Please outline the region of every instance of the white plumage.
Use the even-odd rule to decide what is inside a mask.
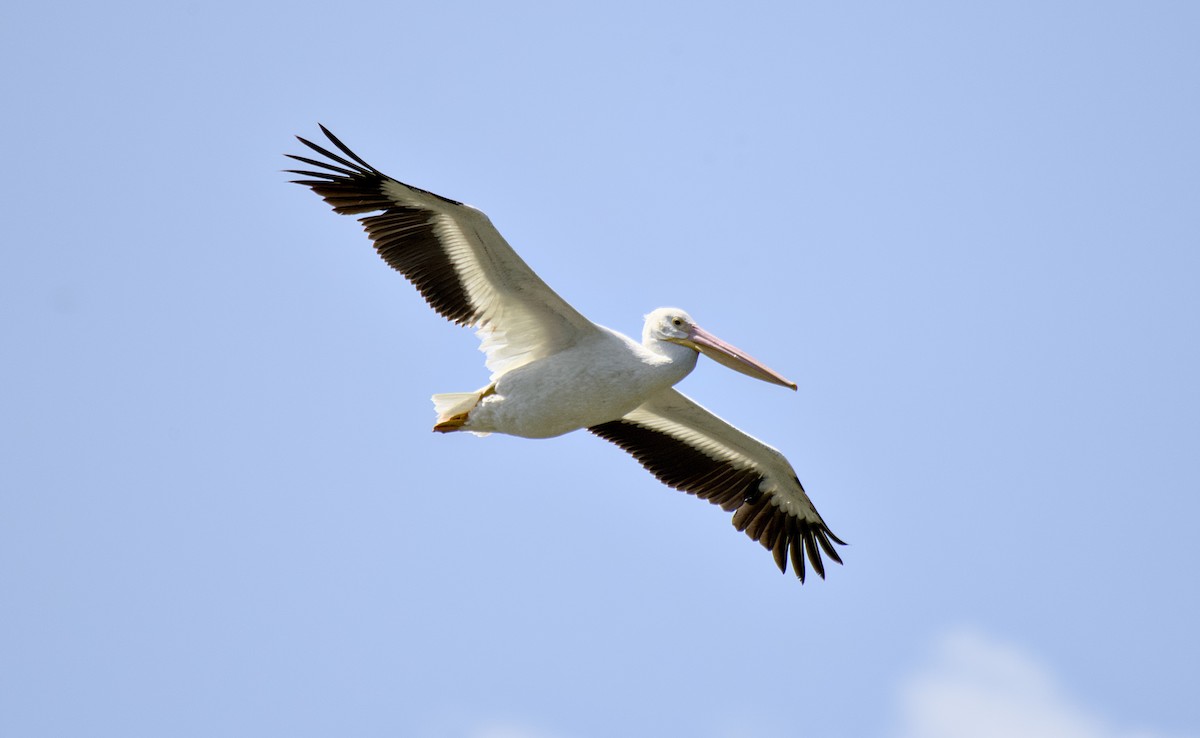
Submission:
[[[790,561],[799,579],[805,579],[805,555],[819,575],[825,576],[821,552],[841,563],[833,543],[843,543],[828,530],[783,454],[731,426],[672,388],[695,367],[699,352],[750,376],[795,389],[796,385],[698,326],[684,310],[662,307],[647,315],[641,343],[586,319],[545,284],[514,251],[480,210],[397,181],[370,166],[322,126],[324,133],[345,158],[300,137],[300,141],[326,159],[288,155],[318,170],[290,170],[341,214],[368,214],[360,219],[381,256],[416,286],[433,308],[457,324],[476,327],[491,375],[489,384],[476,391],[433,395],[438,431],[496,432],[531,438],[549,437],[584,428],[626,450],[663,482],[734,511],[733,524],[771,551],[782,572]]]

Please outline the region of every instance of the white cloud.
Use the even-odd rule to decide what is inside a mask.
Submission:
[[[551,738],[548,733],[541,732],[524,725],[519,725],[515,723],[502,723],[496,722],[479,727],[471,733],[472,738]]]
[[[936,645],[932,661],[904,682],[900,689],[903,738],[1123,738],[1166,738],[1158,734],[1122,730],[1092,711],[1078,705],[1065,694],[1049,670],[1029,654],[971,631],[961,630],[946,634]]]

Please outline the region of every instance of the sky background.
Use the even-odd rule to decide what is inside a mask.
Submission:
[[[435,738],[595,738],[613,736],[948,738],[1174,738],[1199,735],[1200,503],[1200,7],[1192,2],[490,3],[15,3],[0,22],[5,173],[0,224],[0,736],[429,736]],[[320,122],[393,177],[481,207],[546,282],[593,320],[637,336],[646,311],[672,304],[800,384],[796,394],[702,362],[680,389],[788,455],[834,533],[848,541],[843,565],[801,587],[714,507],[662,486],[617,448],[582,433],[545,441],[433,434],[429,394],[476,389],[487,377],[473,334],[445,323],[375,255],[358,227],[280,173]]]

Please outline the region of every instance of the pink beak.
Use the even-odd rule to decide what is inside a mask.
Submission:
[[[698,350],[719,363],[746,375],[765,381],[797,390],[797,385],[748,355],[744,352],[696,326],[693,326],[688,337]]]

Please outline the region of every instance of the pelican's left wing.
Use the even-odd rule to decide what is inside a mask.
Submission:
[[[561,298],[520,258],[482,212],[464,204],[403,183],[380,172],[354,153],[322,125],[321,129],[344,157],[298,136],[299,140],[326,160],[287,155],[319,170],[286,170],[308,178],[295,182],[309,187],[341,214],[377,213],[360,219],[381,257],[414,284],[428,303],[451,322],[477,328],[492,377],[570,346],[581,334],[599,329]]]
[[[621,419],[590,427],[589,431],[620,446],[665,484],[692,494],[734,512],[732,524],[771,551],[780,570],[786,573],[789,554],[794,572],[803,583],[805,576],[805,553],[814,570],[824,579],[823,550],[833,561],[842,562],[832,543],[844,544],[825,524],[783,454],[741,431],[671,388],[661,391]]]

